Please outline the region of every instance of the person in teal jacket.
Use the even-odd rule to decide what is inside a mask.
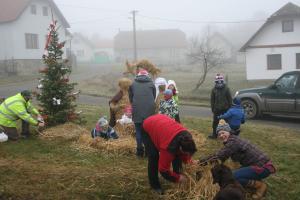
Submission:
[[[13,140],[15,141],[19,139],[19,135],[17,131],[17,120],[22,119],[22,130],[21,135],[25,138],[29,137],[30,133],[29,132],[29,124],[33,125],[43,127],[44,123],[41,116],[38,111],[34,108],[30,102],[31,97],[31,92],[27,90],[22,91],[22,92],[8,98],[3,102],[1,103],[0,108],[0,125],[4,130],[5,134],[7,134],[9,140]],[[38,117],[36,118],[33,117],[32,114],[36,115]]]

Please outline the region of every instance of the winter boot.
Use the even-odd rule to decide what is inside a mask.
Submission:
[[[264,182],[260,181],[257,181],[253,180],[248,183],[248,186],[255,189],[255,194],[252,195],[252,198],[256,200],[258,200],[262,198],[265,194],[267,190],[267,186]]]

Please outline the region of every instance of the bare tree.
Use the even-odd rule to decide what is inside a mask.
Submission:
[[[202,72],[198,81],[194,89],[194,90],[198,90],[200,86],[204,83],[207,75],[209,71],[213,68],[221,65],[225,63],[224,52],[216,47],[212,46],[210,41],[210,37],[208,33],[207,35],[199,39],[199,37],[195,36],[190,39],[190,47],[189,51],[187,55],[191,63],[191,64],[195,64],[199,65],[200,68],[202,68]]]

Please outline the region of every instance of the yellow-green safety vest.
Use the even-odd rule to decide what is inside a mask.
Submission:
[[[30,101],[26,102],[24,98],[21,94],[22,93],[19,93],[14,96],[12,96],[6,99],[0,106],[0,125],[7,127],[16,127],[16,123],[18,119],[21,119],[33,125],[37,125],[38,121],[34,118],[33,118],[31,114],[35,114],[37,115],[40,113],[31,105]]]

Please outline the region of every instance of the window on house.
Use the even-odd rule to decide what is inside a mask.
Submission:
[[[267,55],[267,69],[270,70],[274,70],[281,69],[282,67],[281,58],[281,54],[273,54],[271,55]]]
[[[38,34],[25,33],[25,37],[26,49],[38,49],[39,47],[38,38]]]
[[[78,50],[77,52],[77,56],[82,56],[80,57],[84,56],[84,50]]]
[[[283,21],[282,22],[282,32],[293,32],[294,31],[294,27],[293,20],[285,20]]]
[[[296,69],[300,69],[300,53],[296,53]]]
[[[48,16],[48,7],[44,6],[43,9],[43,16]]]
[[[36,5],[31,5],[30,8],[31,14],[36,15],[37,14],[37,10]]]

